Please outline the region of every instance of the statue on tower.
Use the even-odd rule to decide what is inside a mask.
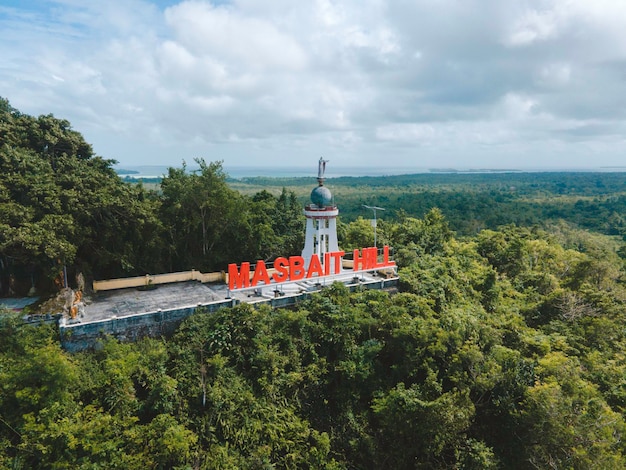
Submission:
[[[324,179],[324,175],[326,163],[330,160],[324,160],[321,156],[318,165],[318,180],[322,180]]]
[[[326,207],[332,205],[332,195],[329,189],[324,186],[325,175],[325,168],[328,161],[320,157],[318,165],[318,174],[317,179],[318,183],[318,187],[314,188],[311,194],[311,200],[314,205],[318,207]]]

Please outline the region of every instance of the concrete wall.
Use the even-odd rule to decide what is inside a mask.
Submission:
[[[135,341],[144,337],[165,337],[170,336],[184,319],[193,314],[201,307],[209,312],[213,312],[221,308],[233,306],[233,300],[226,300],[203,305],[184,306],[174,309],[157,311],[119,317],[114,317],[104,320],[85,323],[75,322],[62,317],[59,322],[60,341],[63,348],[70,352],[75,352],[95,347],[99,340],[107,336],[111,336],[121,341]]]

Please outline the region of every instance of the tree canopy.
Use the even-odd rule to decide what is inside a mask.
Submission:
[[[170,339],[148,339],[128,344],[104,338],[94,350],[70,356],[61,350],[51,327],[28,327],[9,315],[1,316],[0,336],[10,339],[0,345],[0,456],[0,467],[46,468],[50,467],[167,468],[477,468],[624,468],[626,420],[626,354],[624,266],[610,239],[563,225],[550,231],[512,226],[458,240],[438,213],[423,219],[405,220],[387,235],[402,231],[407,243],[402,249],[415,252],[400,269],[402,293],[363,290],[352,293],[337,283],[292,309],[254,308],[248,304],[187,318]]]

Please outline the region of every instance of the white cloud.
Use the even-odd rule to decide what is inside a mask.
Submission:
[[[559,28],[562,24],[563,19],[561,11],[554,8],[541,11],[532,9],[523,13],[521,17],[517,19],[507,40],[508,44],[512,46],[523,46],[555,37],[559,32]]]
[[[537,80],[539,84],[554,88],[565,87],[570,81],[572,74],[571,66],[566,63],[550,63],[540,67],[538,74]]]
[[[422,143],[431,140],[436,137],[436,132],[432,125],[426,124],[410,123],[396,124],[385,125],[377,128],[376,133],[377,138],[383,140],[397,141],[411,143]]]
[[[516,93],[507,93],[502,100],[502,104],[503,116],[507,119],[520,120],[527,119],[537,112],[538,102],[534,99],[530,97],[520,95]]]
[[[204,2],[188,1],[169,8],[165,12],[165,19],[174,36],[181,45],[195,55],[217,57],[247,69],[268,70],[300,70],[306,66],[306,55],[295,39],[279,30],[277,26],[270,21],[238,14],[229,8],[223,7],[216,7]]]
[[[389,0],[315,0],[310,2],[238,0],[228,2],[121,0],[88,3],[78,0],[51,0],[23,7],[0,7],[0,91],[20,110],[34,114],[52,112],[71,121],[103,155],[129,162],[139,160],[174,163],[200,155],[242,163],[262,155],[276,163],[292,164],[294,148],[302,157],[338,154],[332,161],[377,162],[382,153],[389,164],[416,161],[450,167],[466,161],[508,165],[506,152],[518,157],[528,151],[538,166],[582,154],[584,148],[603,153],[592,157],[594,162],[612,161],[623,156],[626,109],[623,82],[626,70],[626,5],[623,1],[551,0],[500,1],[492,0],[393,2]]]

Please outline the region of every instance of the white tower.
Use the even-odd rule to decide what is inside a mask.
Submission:
[[[331,191],[323,185],[325,179],[324,174],[327,161],[320,158],[319,163],[317,180],[319,184],[311,193],[311,204],[307,205],[304,211],[306,218],[305,244],[302,254],[306,264],[306,270],[308,268],[312,255],[318,255],[320,261],[326,272],[333,274],[337,274],[332,262],[330,267],[325,267],[325,262],[331,262],[323,254],[340,251],[338,245],[336,219],[338,212],[337,206],[333,204]]]

